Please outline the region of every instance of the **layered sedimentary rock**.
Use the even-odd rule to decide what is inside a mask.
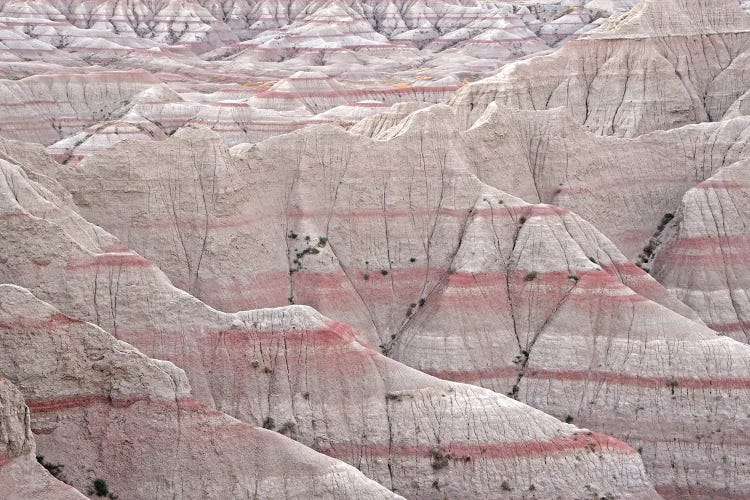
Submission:
[[[34,183],[19,166],[4,160],[4,206],[1,280],[26,286],[73,317],[91,320],[151,355],[169,360],[185,368],[196,396],[210,406],[254,424],[272,428],[353,465],[391,489],[412,497],[471,492],[485,497],[510,488],[521,495],[530,490],[549,496],[562,489],[582,495],[591,492],[639,497],[654,496],[637,453],[627,445],[607,437],[573,427],[487,389],[441,381],[383,357],[349,327],[327,320],[309,308],[299,307],[228,314],[218,312],[173,287],[153,264],[128,250],[102,230],[83,221],[66,204],[41,185],[56,183],[43,175]],[[75,328],[96,329],[71,319]],[[117,407],[116,397],[100,388]],[[30,391],[39,385],[38,379],[27,386]],[[19,346],[18,353],[30,350]]]
[[[74,489],[52,476],[38,461],[35,457],[36,446],[30,426],[30,414],[21,394],[6,378],[0,376],[0,491],[8,498],[44,498],[65,500],[82,499],[86,498]]]
[[[130,72],[103,72],[87,75],[43,75],[30,77],[18,81],[0,80],[0,103],[6,111],[0,120],[0,135],[7,139],[20,139],[49,145],[64,137],[112,116],[136,94],[159,83],[158,79],[143,71]]]
[[[597,134],[630,137],[655,130],[671,128],[686,124],[720,119],[737,99],[747,91],[747,46],[750,35],[750,18],[735,0],[713,0],[704,2],[669,0],[645,0],[624,16],[610,20],[601,27],[550,54],[507,65],[497,75],[465,87],[453,100],[460,120],[466,128],[481,116],[489,103],[524,109],[547,109],[566,106],[576,121]]]
[[[0,370],[16,383],[27,399],[31,412],[31,428],[38,437],[40,451],[48,462],[64,464],[65,479],[82,491],[92,490],[95,479],[103,479],[114,494],[121,492],[131,498],[152,498],[166,495],[184,498],[222,498],[253,495],[271,498],[293,498],[302,496],[326,498],[398,498],[351,467],[319,454],[277,434],[251,427],[223,414],[208,409],[191,397],[185,373],[168,362],[152,360],[93,325],[66,316],[18,286],[0,285],[0,341],[3,347],[0,357]],[[29,363],[30,356],[38,361]]]
[[[750,162],[743,161],[721,169],[713,176],[686,193],[674,220],[654,243],[656,256],[652,269],[653,275],[678,298],[699,313],[702,319],[713,329],[745,343],[750,343],[750,304],[748,300],[750,281],[747,270],[750,215]]]
[[[698,316],[622,255],[609,240],[583,219],[561,207],[529,204],[479,181],[459,143],[450,142],[450,108],[440,106],[416,112],[372,139],[329,127],[307,129],[285,137],[223,152],[205,132],[181,133],[166,143],[121,145],[61,175],[85,217],[100,224],[158,263],[178,285],[228,311],[288,301],[313,306],[325,314],[353,324],[392,358],[440,377],[476,384],[516,397],[550,413],[624,438],[641,450],[659,491],[743,495],[749,487],[740,457],[745,452],[716,431],[707,414],[727,415],[718,426],[735,436],[745,435],[748,422],[730,403],[744,395],[744,374],[731,371],[750,357],[747,346],[720,338],[696,321]],[[727,459],[718,465],[712,457],[718,448]],[[721,394],[721,399],[701,399],[708,394]],[[661,361],[668,352],[674,362]]]
[[[649,250],[644,250],[665,215],[676,211],[683,194],[694,185],[705,180],[722,167],[750,157],[750,119],[743,117],[716,123],[705,123],[646,134],[633,139],[599,137],[587,132],[564,110],[540,111],[521,111],[498,107],[493,102],[474,127],[464,134],[464,145],[468,164],[473,172],[484,182],[517,195],[528,201],[551,203],[571,209],[592,223],[616,243],[619,249],[633,261],[650,259]]]
[[[750,24],[746,5],[735,0],[654,0],[632,1],[312,1],[167,0],[163,2],[11,1],[0,2],[0,71],[7,110],[0,135],[39,143],[0,142],[0,284],[0,313],[0,370],[24,393],[42,457],[36,464],[22,400],[0,384],[8,460],[0,462],[0,484],[44,494],[76,494],[49,476],[63,463],[67,479],[84,493],[101,477],[122,496],[278,496],[383,497],[590,497],[744,498],[750,495],[748,387],[750,304],[747,300],[750,134],[747,101]],[[510,60],[561,46],[504,67],[496,76],[466,86],[445,106],[455,90]],[[284,467],[267,457],[297,457]]]
[[[1,11],[4,16],[33,21],[40,18],[54,21],[52,35],[58,37],[59,45],[88,47],[87,41],[100,39],[96,49],[109,49],[117,45],[126,47],[139,46],[138,39],[150,39],[166,44],[179,44],[188,46],[197,51],[209,50],[219,45],[238,41],[228,27],[217,21],[197,0],[171,0],[156,2],[137,0],[129,2],[64,0],[42,1],[27,1],[13,0],[3,3]],[[37,34],[43,36],[51,34],[43,31]]]
[[[565,22],[566,7],[559,1],[543,12],[516,5],[442,0],[438,2],[341,2],[164,0],[157,2],[138,0],[133,2],[62,0],[51,2],[11,0],[0,4],[0,74],[10,80],[2,83],[8,113],[0,123],[0,135],[6,138],[30,140],[52,146],[49,151],[61,162],[75,161],[127,138],[158,141],[178,127],[207,126],[221,134],[228,145],[258,141],[328,120],[316,115],[334,107],[370,100],[391,104],[404,101],[443,102],[465,81],[495,71],[501,63],[549,48],[533,31]],[[180,93],[141,112],[137,95],[150,86],[172,87],[161,94]],[[581,6],[583,18],[591,11]]]

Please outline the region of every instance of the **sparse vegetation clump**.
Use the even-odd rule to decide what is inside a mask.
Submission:
[[[440,447],[435,447],[430,451],[431,465],[433,469],[438,470],[445,468],[449,465],[450,461],[453,457],[453,454],[449,452],[447,453],[443,451]]]
[[[60,464],[55,464],[45,461],[43,455],[37,455],[36,460],[54,477],[61,481],[66,482],[66,480],[63,471],[64,465]]]
[[[525,281],[530,282],[536,280],[538,273],[534,271],[527,273],[527,275],[525,277]]]
[[[265,429],[272,430],[275,428],[275,422],[273,418],[269,416],[264,419],[262,423],[262,427]]]
[[[290,421],[287,421],[280,426],[277,432],[284,435],[289,436],[293,435],[296,431],[296,424]]]
[[[662,218],[657,228],[659,232],[663,231],[668,224],[674,219],[675,215],[672,213],[666,213]]]
[[[113,493],[109,489],[107,482],[103,479],[98,478],[93,481],[92,486],[87,492],[89,496],[103,497],[112,500],[116,500],[118,497]]]

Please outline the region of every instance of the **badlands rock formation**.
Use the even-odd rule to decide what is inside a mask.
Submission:
[[[0,1],[0,166],[0,464],[0,488],[19,498],[77,498],[103,486],[122,498],[462,498],[747,498],[750,494],[750,371],[750,255],[750,116],[750,19],[747,2],[732,0],[483,1],[266,0]]]
[[[318,115],[340,105],[354,106],[370,99],[386,103],[410,101],[438,102],[448,100],[464,80],[489,74],[505,62],[563,43],[574,28],[591,29],[593,17],[609,15],[617,9],[580,4],[572,23],[568,2],[554,1],[541,8],[519,4],[448,0],[411,2],[264,0],[164,0],[156,1],[8,0],[0,3],[0,74],[7,78],[0,93],[0,105],[9,111],[0,122],[1,136],[43,143],[61,161],[74,161],[125,139],[160,140],[180,126],[207,126],[221,134],[229,145],[258,141],[315,123],[330,122],[351,125],[352,121]],[[148,98],[138,95],[150,85],[160,90]]]
[[[0,466],[0,490],[9,498],[84,499],[83,495],[72,487],[53,477],[35,458],[36,447],[30,424],[29,408],[24,403],[23,396],[7,379],[3,378],[0,381],[0,444],[2,451]]]
[[[685,436],[697,413],[682,414],[682,408],[704,391],[720,391],[723,399],[713,400],[699,413],[732,415],[718,427],[729,426],[744,434],[747,420],[721,403],[743,387],[730,367],[750,359],[750,348],[722,340],[695,320],[699,317],[628,260],[591,225],[561,207],[530,204],[483,184],[473,175],[444,125],[453,115],[448,107],[417,111],[374,140],[325,126],[228,152],[205,132],[181,133],[163,144],[122,144],[61,174],[84,216],[111,231],[156,262],[180,286],[223,310],[237,310],[287,300],[311,305],[327,315],[354,324],[385,353],[402,362],[440,377],[480,385],[525,401],[555,415],[625,438],[641,450],[653,479],[662,492],[699,491],[740,495],[747,489],[741,464],[732,460],[706,468],[715,447],[725,448],[724,437],[707,421]],[[667,351],[673,361],[667,364],[660,361]]]
[[[721,119],[734,102],[747,91],[748,43],[750,36],[750,18],[735,0],[687,1],[679,0],[644,0],[624,16],[618,17],[553,53],[508,65],[496,75],[463,88],[454,99],[460,121],[467,128],[478,119],[491,101],[507,107],[536,110],[566,107],[577,121],[596,134],[631,137],[655,130],[667,129],[687,124]]]
[[[674,220],[657,239],[656,257],[653,264],[653,273],[676,297],[699,313],[704,322],[713,329],[743,342],[750,343],[750,304],[747,299],[750,285],[746,268],[750,219],[750,161],[741,161],[721,169],[713,176],[686,193]]]
[[[634,497],[650,497],[654,494],[637,453],[624,443],[599,434],[581,430],[489,390],[441,381],[383,357],[349,327],[328,320],[309,308],[297,307],[230,314],[219,313],[173,287],[151,263],[124,248],[117,240],[84,221],[41,184],[30,179],[20,166],[4,161],[6,214],[2,219],[4,240],[0,254],[7,265],[0,277],[3,281],[20,284],[72,315],[93,321],[152,355],[172,361],[185,368],[196,396],[210,406],[250,423],[279,431],[323,452],[346,461],[393,490],[411,497],[472,492],[485,497],[509,487],[521,494],[530,490],[546,496],[562,489],[577,494],[621,494]],[[120,399],[107,384],[105,401]],[[77,328],[95,328],[71,319]],[[100,385],[113,377],[98,374]],[[55,184],[49,178],[38,177],[42,184]],[[28,352],[29,346],[4,351]],[[29,382],[29,389],[39,386],[40,380]],[[23,363],[7,361],[14,370]],[[57,385],[49,392],[64,392]]]
[[[37,299],[29,291],[4,284],[0,289],[0,341],[2,345],[0,368],[23,392],[31,408],[31,428],[39,440],[38,449],[49,462],[65,464],[65,480],[85,492],[97,478],[104,478],[113,491],[135,498],[178,496],[185,498],[219,498],[257,496],[275,498],[302,496],[320,498],[398,498],[351,467],[317,453],[277,434],[251,427],[225,415],[208,409],[192,398],[185,374],[169,362],[152,360],[93,325],[68,317]]]

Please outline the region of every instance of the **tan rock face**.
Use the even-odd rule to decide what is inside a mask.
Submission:
[[[720,169],[716,174],[687,192],[672,224],[660,237],[654,262],[653,273],[673,294],[700,314],[704,322],[714,330],[743,342],[750,343],[750,305],[747,300],[749,285],[747,271],[747,256],[748,220],[750,216],[750,187],[747,183],[750,163],[743,161]]]
[[[0,490],[21,498],[79,496],[55,474],[86,494],[103,478],[114,494],[129,498],[462,498],[744,498],[750,496],[748,385],[750,377],[747,229],[750,219],[750,119],[747,115],[750,18],[738,0],[548,1],[266,1],[167,0],[163,2],[15,1],[0,1],[0,76],[1,136],[36,142],[0,141]]]
[[[72,488],[50,475],[35,458],[36,447],[30,425],[30,413],[21,394],[4,376],[0,381],[0,490],[9,498],[83,499],[85,497]]]
[[[656,130],[673,128],[690,123],[721,119],[733,102],[746,92],[747,45],[750,34],[750,18],[735,0],[683,1],[645,0],[622,17],[610,20],[600,28],[579,38],[554,53],[507,65],[497,75],[464,87],[453,100],[460,123],[469,128],[492,101],[502,106],[524,109],[549,109],[565,106],[577,122],[596,134],[631,137]]]
[[[251,427],[225,415],[211,410],[192,398],[184,372],[170,363],[152,360],[93,325],[66,316],[19,287],[4,285],[0,287],[0,341],[3,345],[0,368],[27,396],[31,410],[31,428],[39,437],[39,449],[50,462],[65,464],[65,479],[82,491],[91,490],[95,479],[104,479],[113,493],[122,492],[131,498],[152,498],[163,495],[185,498],[225,498],[232,496],[350,498],[398,498],[349,466],[319,454],[277,434]]]
[[[312,305],[326,315],[351,322],[393,359],[440,377],[480,385],[517,398],[550,413],[626,439],[643,453],[648,471],[661,492],[704,491],[741,496],[746,487],[734,461],[707,470],[703,465],[724,438],[704,416],[716,412],[728,416],[722,425],[744,434],[746,418],[723,405],[724,398],[742,397],[730,367],[750,355],[747,346],[723,341],[695,320],[697,315],[624,257],[610,241],[580,217],[558,206],[529,204],[480,182],[469,169],[474,164],[463,150],[479,148],[451,142],[450,109],[439,107],[420,111],[371,139],[324,126],[212,157],[197,167],[182,158],[196,158],[213,149],[193,136],[181,135],[159,145],[179,159],[160,172],[147,160],[156,156],[156,146],[126,144],[82,163],[64,176],[83,214],[117,234],[178,277],[188,262],[165,240],[184,226],[200,228],[187,234],[204,235],[184,255],[200,255],[206,271],[195,283],[236,284],[236,290],[248,289],[234,280],[256,265],[265,271],[278,269],[244,305],[236,293],[215,306],[229,310],[258,306],[256,301],[288,295],[294,302]],[[682,410],[715,386],[722,396],[695,413]],[[206,300],[218,299],[222,285],[201,285],[190,290]],[[488,141],[489,129],[466,132],[464,143]],[[158,186],[170,186],[180,204],[162,203]],[[579,133],[582,141],[622,141]],[[135,195],[124,193],[118,182],[138,187]],[[685,452],[671,448],[675,438],[684,443]],[[496,136],[523,137],[523,132],[506,132]],[[212,164],[217,166],[203,179],[199,174]],[[195,188],[212,185],[208,196]],[[706,134],[700,129],[676,133]],[[674,362],[661,362],[668,351]],[[148,225],[162,223],[160,232]]]
[[[406,495],[417,497],[467,492],[490,496],[505,484],[520,494],[530,489],[546,495],[562,489],[583,495],[592,490],[603,495],[616,491],[625,496],[646,497],[654,496],[636,451],[617,440],[578,429],[489,390],[441,381],[381,356],[350,328],[326,319],[310,309],[301,307],[227,314],[217,312],[172,287],[151,263],[121,247],[107,254],[97,244],[112,246],[117,241],[91,226],[87,229],[96,235],[96,245],[82,233],[75,239],[77,218],[64,203],[33,182],[9,162],[4,164],[9,176],[15,175],[15,187],[25,185],[35,195],[17,187],[7,214],[4,234],[12,235],[1,253],[5,259],[13,248],[25,248],[30,252],[7,266],[20,272],[1,276],[2,280],[23,284],[70,313],[97,322],[156,357],[166,358],[186,368],[197,397],[213,407],[256,425],[273,428],[323,452],[345,460],[388,487]],[[44,266],[29,256],[44,251],[32,241],[44,242],[55,254]],[[31,214],[51,204],[60,215],[55,219],[34,218]],[[63,273],[67,278],[50,287],[49,273]],[[116,377],[91,374],[89,378],[102,384]],[[7,352],[28,353],[28,345]]]

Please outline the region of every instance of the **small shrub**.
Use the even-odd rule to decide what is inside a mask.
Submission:
[[[318,246],[322,248],[323,247],[325,247],[328,241],[328,238],[326,237],[322,237],[322,236],[318,238]]]
[[[93,481],[94,493],[95,495],[101,497],[105,497],[109,495],[109,491],[108,486],[105,480],[101,479],[97,479]]]
[[[531,272],[530,272],[525,276],[525,280],[529,282],[533,281],[537,278],[538,274],[537,272],[533,271]]]
[[[264,419],[262,423],[262,427],[265,429],[273,430],[275,427],[275,423],[273,418],[269,416]]]
[[[40,455],[36,455],[36,459],[50,474],[56,478],[61,481],[66,482],[65,475],[64,477],[63,470],[64,466],[60,464],[55,464],[44,461],[44,456]]]
[[[421,298],[418,303],[419,307],[423,307],[425,304],[426,300],[423,298]]]
[[[259,367],[260,363],[258,360],[253,360],[251,363],[251,365],[252,367],[257,369]]]
[[[522,225],[526,223],[527,219],[525,216],[521,216],[519,219],[519,224]]]
[[[646,257],[647,259],[646,260],[652,256],[655,249],[655,247],[653,241],[650,241],[643,249],[643,253]]]
[[[451,267],[450,267],[448,271],[448,274],[451,275],[456,273],[456,272],[455,268]]]
[[[280,426],[277,432],[284,435],[290,436],[296,432],[296,426],[293,422],[289,421],[287,422],[286,422]]]
[[[385,397],[386,401],[400,401],[402,400],[402,396],[400,394],[396,393],[387,393]]]
[[[531,484],[528,489],[530,491],[535,491],[536,489],[535,485],[533,484]]]
[[[588,257],[588,258],[592,263],[597,264],[599,263],[593,258],[594,257],[588,256]]]
[[[675,393],[675,388],[679,386],[679,382],[676,380],[672,379],[666,382],[667,387],[669,387],[671,391],[671,394],[674,395]]]
[[[389,273],[389,271],[384,269],[380,271],[383,276],[387,276]]]
[[[291,231],[288,234],[288,238],[291,239],[297,239],[298,237],[298,236],[295,232]]]
[[[417,259],[415,257],[411,257],[410,260],[411,263],[415,263]]]
[[[368,274],[370,273],[366,273],[363,275],[363,279],[366,281],[369,280],[370,275]]]
[[[580,279],[578,275],[572,274],[568,276],[569,279],[574,281],[578,281]]]
[[[565,419],[565,423],[571,424],[574,421],[574,417],[570,416],[572,415],[567,415]]]
[[[450,460],[454,456],[450,453],[444,453],[442,449],[437,446],[430,451],[431,465],[433,469],[438,470],[448,467]]]
[[[507,480],[503,480],[501,484],[501,489],[504,491],[511,491],[511,488],[509,483]]]
[[[309,400],[310,397],[310,393],[308,392],[306,392],[302,394],[302,396],[305,400]]]
[[[659,232],[660,231],[664,231],[663,230],[669,222],[673,220],[675,216],[673,213],[666,213],[662,218],[657,228]]]

